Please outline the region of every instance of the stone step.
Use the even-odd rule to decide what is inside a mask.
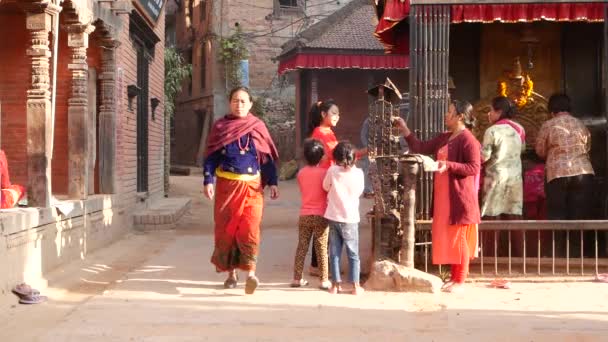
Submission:
[[[155,200],[146,208],[134,214],[134,228],[138,230],[163,230],[174,229],[178,221],[191,207],[191,198],[163,198]]]

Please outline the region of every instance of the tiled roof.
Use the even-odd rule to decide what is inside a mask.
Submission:
[[[367,50],[371,50],[384,51],[383,45],[373,36],[377,21],[374,7],[372,2],[368,0],[353,0],[337,11],[303,31],[296,37],[284,44],[282,54],[283,55],[298,47],[320,49]]]

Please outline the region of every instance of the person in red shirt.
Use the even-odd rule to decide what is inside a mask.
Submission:
[[[338,143],[338,140],[333,130],[338,124],[340,117],[340,112],[338,106],[332,98],[325,101],[319,101],[312,105],[309,115],[309,123],[308,132],[309,138],[318,140],[323,144],[324,150],[324,156],[319,163],[318,167],[326,169],[335,164],[332,156],[334,150]],[[309,270],[310,275],[318,275],[318,263],[315,249],[313,248],[312,252],[310,269]],[[367,148],[355,151],[356,159],[358,159],[362,156],[367,154]]]
[[[320,101],[313,105],[309,113],[309,118],[310,122],[309,129],[310,138],[318,140],[323,143],[324,151],[324,156],[318,166],[327,170],[334,162],[332,157],[332,153],[335,147],[338,143],[337,137],[333,131],[339,121],[340,117],[339,109],[335,102],[332,99],[324,101]]]

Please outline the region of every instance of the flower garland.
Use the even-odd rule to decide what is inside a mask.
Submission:
[[[529,76],[529,75],[524,76],[524,81],[520,91],[515,100],[514,100],[518,107],[522,107],[526,105],[528,100],[531,96],[533,92],[533,82]],[[498,84],[498,94],[501,96],[508,97],[512,93],[508,90],[507,81],[500,81]]]

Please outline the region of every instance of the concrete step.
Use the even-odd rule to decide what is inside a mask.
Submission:
[[[134,214],[134,228],[138,230],[163,230],[174,229],[179,219],[191,208],[191,199],[179,197],[180,198],[164,198],[155,200],[150,203],[148,207]]]

